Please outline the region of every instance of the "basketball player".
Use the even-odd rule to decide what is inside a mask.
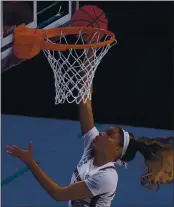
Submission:
[[[57,184],[49,177],[41,169],[34,159],[33,154],[33,148],[32,143],[29,143],[29,150],[24,150],[16,146],[7,146],[6,149],[8,153],[14,157],[18,158],[26,164],[42,187],[47,191],[50,196],[57,201],[69,201],[69,206],[79,206],[88,207],[92,206],[103,207],[109,207],[116,193],[118,179],[118,175],[114,163],[117,162],[124,162],[133,160],[138,150],[144,157],[148,168],[148,172],[141,180],[142,185],[148,185],[148,188],[152,188],[154,184],[170,183],[173,179],[173,162],[172,164],[173,156],[173,146],[170,142],[173,138],[164,139],[160,138],[152,139],[145,138],[135,139],[133,135],[122,129],[117,127],[110,128],[101,133],[95,128],[93,114],[90,99],[85,104],[80,102],[79,106],[81,130],[83,135],[84,143],[84,152],[80,161],[74,171],[70,185],[62,187]]]

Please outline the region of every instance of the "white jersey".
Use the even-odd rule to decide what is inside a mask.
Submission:
[[[94,197],[91,199],[69,201],[69,206],[74,207],[110,207],[116,191],[118,179],[118,175],[117,173],[113,162],[111,162],[99,167],[94,166],[93,163],[93,159],[91,145],[96,136],[100,134],[99,133],[95,126],[83,136],[84,140],[84,151],[83,155],[72,176],[71,183],[75,183],[80,181],[84,181]]]

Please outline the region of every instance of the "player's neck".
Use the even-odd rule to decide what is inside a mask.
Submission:
[[[108,157],[104,154],[98,154],[94,156],[94,158],[93,165],[96,166],[101,166],[106,164],[110,162],[112,162],[111,158]]]

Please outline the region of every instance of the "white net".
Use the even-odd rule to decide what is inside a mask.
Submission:
[[[60,51],[42,50],[47,58],[50,65],[53,71],[55,82],[55,90],[56,94],[55,99],[55,104],[62,104],[66,101],[70,103],[76,102],[78,105],[82,100],[84,104],[88,100],[86,99],[91,99],[91,95],[90,90],[92,83],[96,70],[102,59],[113,45],[116,44],[116,40],[112,45],[108,44],[102,47],[94,48],[80,49],[76,49],[72,48],[65,51]],[[112,37],[106,34],[101,40],[100,32],[98,31],[92,34],[92,39],[90,36],[90,41],[88,44],[95,42],[106,41]],[[73,44],[86,44],[85,40],[87,36],[86,36],[79,32],[79,34],[75,36],[75,40]],[[67,36],[62,33],[59,39],[57,44],[70,44]],[[54,44],[53,40],[51,40],[46,37],[46,40]]]

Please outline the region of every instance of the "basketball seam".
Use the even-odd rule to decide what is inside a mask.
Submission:
[[[93,27],[93,26],[89,20],[81,19],[77,20],[73,20],[70,22],[74,22],[77,21],[75,22],[84,21],[90,23],[85,26],[88,27],[90,26]]]
[[[98,27],[99,28],[100,28],[97,22],[96,23],[96,19],[95,19],[89,14],[84,10],[80,8],[80,10],[87,14],[91,19],[92,17],[92,21],[91,24],[93,24],[95,22]]]
[[[103,23],[107,24],[107,22],[105,22],[98,18],[103,14],[105,14],[104,11],[97,17],[96,13],[95,12],[95,7],[93,7],[93,10],[97,20],[98,20]]]

